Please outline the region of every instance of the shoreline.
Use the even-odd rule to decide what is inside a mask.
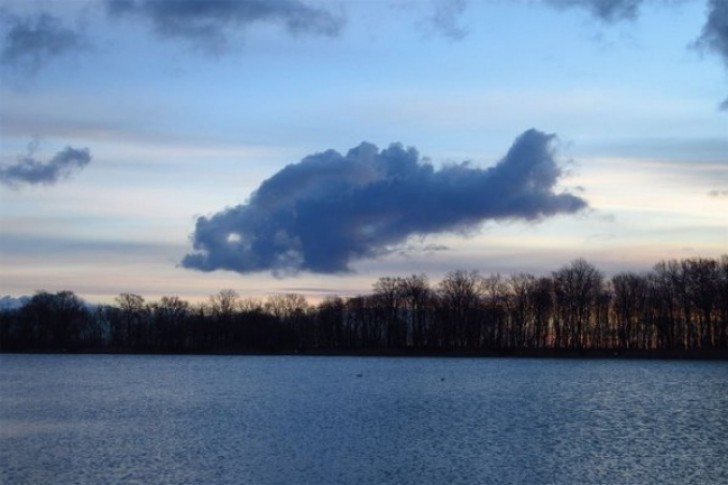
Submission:
[[[184,352],[142,351],[123,349],[103,349],[59,350],[45,350],[1,351],[0,355],[6,354],[49,355],[122,355],[175,356],[280,356],[345,357],[404,358],[515,358],[585,360],[595,359],[620,360],[679,360],[702,361],[728,361],[728,349],[674,350],[606,350],[588,349],[584,350],[552,349],[540,349],[485,351],[454,351],[434,350],[430,351],[399,349],[322,350],[276,351],[245,350],[197,351]]]

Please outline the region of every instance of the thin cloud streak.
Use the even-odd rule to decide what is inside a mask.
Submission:
[[[0,168],[0,182],[8,186],[15,187],[23,185],[52,185],[83,169],[91,160],[91,155],[88,148],[75,149],[69,146],[60,151],[47,162],[38,161],[34,156],[38,144],[34,142],[29,145],[28,153],[18,157],[18,163]]]
[[[467,162],[446,166],[438,170],[420,157],[416,149],[394,144],[382,150],[366,142],[344,154],[331,150],[308,156],[298,163],[289,165],[261,184],[246,203],[197,220],[193,241],[194,251],[182,260],[183,267],[205,271],[224,269],[242,273],[270,271],[278,277],[302,271],[317,273],[342,273],[351,271],[350,263],[387,254],[413,236],[443,233],[468,233],[487,220],[519,220],[534,221],[562,213],[573,213],[588,207],[585,200],[572,194],[553,191],[563,173],[557,164],[552,144],[555,136],[532,129],[519,136],[504,158],[495,166],[485,169],[475,167]]]
[[[106,0],[107,12],[113,17],[133,16],[151,22],[154,32],[163,38],[184,40],[208,52],[222,52],[230,47],[236,33],[247,28],[256,23],[281,23],[292,35],[307,34],[326,36],[337,36],[343,26],[343,19],[326,10],[311,7],[298,0],[193,0],[179,1],[157,0]]]
[[[708,195],[713,198],[728,198],[728,190],[712,190],[708,192]]]

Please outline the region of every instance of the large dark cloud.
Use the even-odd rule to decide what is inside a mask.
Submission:
[[[325,10],[309,6],[298,0],[131,0],[107,0],[107,9],[113,16],[126,15],[133,15],[150,20],[156,33],[162,37],[183,39],[207,50],[219,51],[228,46],[231,36],[252,24],[260,22],[282,23],[292,34],[304,33],[329,36],[338,34],[342,25],[342,19]]]
[[[553,192],[562,173],[555,160],[552,145],[553,136],[531,129],[518,137],[506,155],[497,165],[486,169],[478,168],[466,162],[437,169],[420,158],[416,149],[394,144],[383,150],[365,142],[343,155],[333,150],[308,156],[298,163],[289,165],[262,183],[246,203],[197,220],[193,240],[195,252],[186,256],[182,263],[184,267],[206,271],[225,269],[242,273],[262,271],[284,274],[302,270],[321,273],[349,272],[351,261],[380,255],[405,242],[410,236],[463,231],[474,228],[486,220],[535,220],[561,213],[571,213],[587,207],[586,201],[571,194]]]
[[[64,26],[60,19],[52,15],[45,13],[24,17],[13,15],[6,12],[0,12],[3,28],[2,50],[0,52],[0,61],[5,65],[33,72],[40,68],[52,59],[82,48],[83,43],[81,34]]]
[[[35,145],[31,144],[28,154],[18,157],[18,163],[0,168],[0,182],[9,186],[32,185],[44,184],[50,185],[70,176],[75,172],[82,170],[92,159],[88,148],[76,149],[69,146],[59,152],[47,162],[41,162],[34,158]]]

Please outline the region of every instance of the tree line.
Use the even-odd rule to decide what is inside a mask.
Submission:
[[[717,259],[697,258],[659,262],[649,273],[622,272],[608,279],[597,268],[580,258],[545,276],[526,274],[484,276],[475,271],[453,271],[435,285],[423,274],[404,277],[380,277],[369,294],[350,298],[330,297],[312,306],[299,294],[276,294],[264,300],[242,298],[233,290],[222,290],[203,304],[193,305],[173,295],[149,303],[140,295],[125,293],[118,296],[114,305],[89,306],[71,291],[38,292],[20,308],[0,312],[0,351],[199,353],[382,353],[543,354],[605,352],[681,352],[727,356],[728,347],[728,254]]]

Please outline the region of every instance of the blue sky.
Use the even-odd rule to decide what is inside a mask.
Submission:
[[[728,111],[718,108],[728,95],[728,7],[722,0],[362,1],[163,1],[1,0],[0,129],[0,294],[19,295],[70,288],[91,301],[109,301],[120,292],[136,292],[150,299],[173,294],[199,301],[225,287],[255,297],[294,290],[314,299],[367,292],[378,276],[426,273],[435,281],[454,269],[476,269],[484,273],[548,272],[582,256],[609,274],[626,269],[644,270],[661,259],[720,255],[728,251]],[[486,175],[530,129],[554,137],[540,138],[546,154],[532,180],[542,205],[565,193],[584,201],[585,208],[537,213],[517,204],[499,212],[491,205],[503,202],[499,191],[516,190],[513,179],[496,183]],[[423,164],[431,164],[431,184],[403,183],[428,203],[414,204],[382,174],[371,179],[342,170],[346,180],[322,178],[322,171],[340,167],[348,151],[366,141],[384,151],[392,142],[415,148],[419,156],[409,173],[417,177]],[[282,180],[289,164],[317,181],[307,193],[295,184],[286,186],[293,205],[263,209],[253,195],[265,180]],[[343,239],[309,234],[353,201],[348,217],[361,217],[361,226],[338,223]],[[347,255],[345,271],[316,266],[307,247],[325,248]],[[452,208],[440,224],[408,225],[429,203]],[[212,247],[192,245],[204,239],[195,226],[200,219],[216,225],[208,232],[227,244],[224,258]],[[349,161],[363,173],[400,162],[379,152],[370,159]],[[437,191],[455,167],[467,175],[453,191]],[[330,149],[342,156],[330,165],[300,161]],[[204,254],[217,268],[182,266],[188,254]],[[262,256],[265,244],[281,247],[273,264]],[[559,171],[552,184],[543,182],[543,166]],[[224,13],[218,17],[204,9],[185,15],[203,3]],[[374,182],[382,184],[377,198],[366,198]],[[243,253],[257,260],[256,265],[240,263]],[[468,215],[468,208],[481,203],[480,215]],[[483,181],[467,190],[467,179]],[[302,206],[325,208],[304,213]]]

